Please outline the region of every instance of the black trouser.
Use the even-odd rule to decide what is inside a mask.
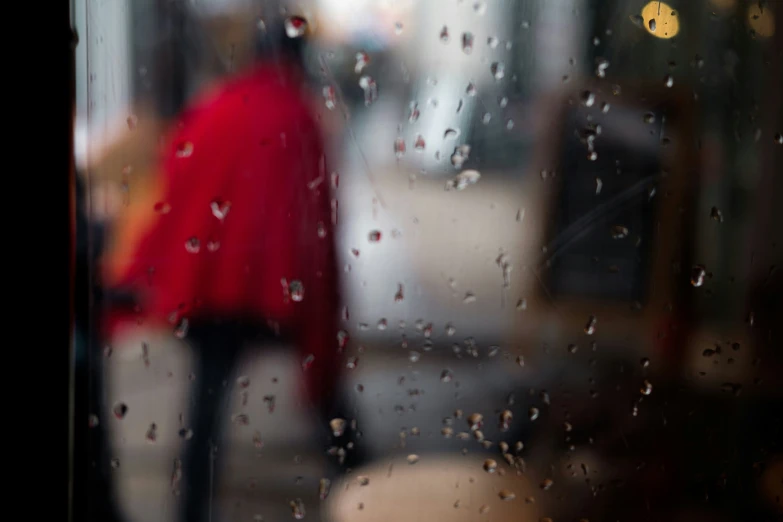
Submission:
[[[215,320],[206,323],[194,324],[189,330],[187,337],[195,355],[195,389],[186,428],[192,429],[192,438],[185,442],[185,452],[182,462],[181,513],[180,522],[200,522],[208,520],[210,512],[214,507],[211,503],[214,493],[215,478],[219,470],[216,466],[215,451],[220,445],[223,434],[221,430],[230,400],[230,390],[234,389],[238,363],[247,345],[274,345],[274,340],[271,334],[246,322],[238,321]],[[321,426],[328,430],[328,420],[344,411],[344,401],[325,401],[319,412]],[[347,429],[346,434],[338,439],[330,436],[324,436],[328,446],[346,444],[351,435]],[[359,453],[356,449],[348,454],[343,466],[357,466]]]

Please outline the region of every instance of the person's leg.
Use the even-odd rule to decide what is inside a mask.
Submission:
[[[222,422],[229,397],[226,389],[230,384],[242,345],[241,333],[235,324],[213,322],[192,327],[188,333],[196,356],[195,388],[191,404],[191,415],[186,419],[193,432],[192,438],[185,442],[185,453],[182,464],[181,522],[199,522],[209,520],[210,511],[216,509],[213,504],[216,470],[215,453],[220,442]],[[229,382],[224,388],[224,380]]]

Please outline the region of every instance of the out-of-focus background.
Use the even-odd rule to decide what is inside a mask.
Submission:
[[[338,246],[344,330],[349,334],[342,383],[368,462],[335,483],[327,499],[319,500],[319,480],[327,474],[319,418],[296,392],[302,364],[287,347],[250,351],[238,371],[251,382],[246,391],[227,380],[231,401],[224,418],[228,437],[218,449],[211,507],[214,521],[281,520],[292,517],[290,501],[301,498],[309,521],[453,520],[779,520],[783,513],[783,380],[781,281],[783,201],[783,2],[752,0],[304,0],[274,5],[306,18],[313,31],[305,52],[314,102],[328,139],[327,162],[339,205]],[[153,204],[160,138],[193,95],[250,64],[255,33],[264,30],[269,5],[262,0],[72,0],[74,24],[81,36],[77,51],[76,161],[84,188],[87,225],[79,234],[89,251],[82,291],[91,292],[104,255],[122,256],[133,233],[125,223]],[[193,362],[185,342],[168,331],[139,330],[102,342],[100,395],[109,406],[121,400],[129,411],[120,421],[107,410],[83,412],[108,430],[112,485],[120,511],[128,521],[173,521],[179,499],[172,491],[172,469],[184,444],[182,415],[190,409]],[[87,334],[77,341],[78,365],[95,365]],[[98,329],[100,312],[86,300],[86,329]],[[466,421],[474,412],[484,415],[483,441]],[[507,410],[514,416],[507,431],[499,429],[499,416]],[[154,444],[144,436],[152,422],[158,427]],[[487,458],[496,461],[497,471],[485,472]],[[249,423],[231,422],[243,411]]]

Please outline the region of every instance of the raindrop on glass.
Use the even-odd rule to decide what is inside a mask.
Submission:
[[[114,404],[112,409],[114,416],[118,419],[123,419],[126,415],[128,411],[128,408],[126,404],[122,402],[118,402]]]
[[[588,320],[585,326],[584,331],[587,335],[592,335],[595,333],[595,329],[597,321],[597,319],[595,316],[591,315],[588,319]]]
[[[334,110],[336,106],[337,99],[336,92],[335,88],[331,86],[323,86],[322,93],[324,100],[325,105],[328,110]]]
[[[289,290],[291,298],[294,302],[301,302],[304,298],[304,294],[305,290],[303,285],[301,281],[297,280],[294,280],[289,283]]]
[[[465,32],[462,36],[462,49],[465,54],[471,54],[473,49],[474,38],[473,34],[469,32]]]
[[[358,51],[355,56],[356,61],[354,71],[356,74],[360,74],[363,70],[370,62],[370,58],[368,54],[363,51]]]
[[[200,250],[200,243],[199,239],[195,237],[190,237],[185,243],[185,247],[186,251],[192,254],[197,254]]]
[[[304,35],[307,30],[307,21],[303,17],[297,16],[291,16],[285,19],[285,29],[286,35],[290,38],[298,38]]]
[[[301,499],[297,498],[297,499],[290,501],[289,505],[291,509],[293,517],[298,520],[303,519],[306,514],[304,503]]]
[[[528,412],[529,420],[534,421],[538,418],[540,413],[538,408],[534,407],[530,407]]]
[[[595,94],[588,90],[586,90],[581,93],[580,100],[582,104],[586,107],[590,107],[594,104],[595,98]]]
[[[344,433],[347,423],[345,419],[339,418],[333,418],[329,424],[332,432],[335,437],[341,437]]]
[[[505,75],[505,66],[503,62],[493,62],[490,67],[491,73],[495,80],[501,80]]]
[[[697,265],[692,268],[691,274],[691,285],[695,287],[699,287],[703,285],[706,274],[706,268],[702,265]]]
[[[372,77],[366,75],[359,78],[359,85],[364,92],[364,101],[366,106],[370,106],[377,98],[378,94],[377,85],[375,81]]]

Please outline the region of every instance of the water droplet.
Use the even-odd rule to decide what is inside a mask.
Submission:
[[[486,125],[491,121],[491,115],[488,111],[486,114],[485,112],[482,118],[482,122],[485,126]]]
[[[650,366],[650,359],[645,357],[640,360],[640,363],[643,368],[646,368]]]
[[[374,230],[370,232],[368,237],[370,242],[372,243],[376,243],[380,241],[382,236],[381,232],[377,230]]]
[[[448,42],[450,38],[449,33],[447,26],[443,26],[439,35],[440,41],[444,43]]]
[[[406,151],[406,147],[404,139],[400,137],[395,139],[394,146],[394,152],[397,159],[401,159],[404,155]]]
[[[468,425],[473,432],[479,429],[483,426],[483,415],[479,413],[474,413],[468,416],[467,421]]]
[[[595,316],[591,315],[588,319],[588,320],[585,326],[584,331],[587,335],[593,335],[595,332],[595,327],[597,322],[597,318]]]
[[[586,90],[581,93],[580,100],[585,107],[592,107],[595,101],[595,97],[594,93],[588,90]]]
[[[307,29],[307,22],[304,17],[298,16],[291,16],[286,18],[285,23],[285,29],[286,35],[290,38],[298,38],[302,36],[306,33]]]
[[[194,146],[190,141],[186,141],[178,144],[175,154],[176,158],[187,158],[191,156],[194,150]]]
[[[530,421],[534,421],[538,419],[540,413],[538,408],[534,407],[530,407],[528,413]]]
[[[364,90],[364,96],[365,106],[370,106],[377,98],[378,94],[377,85],[375,81],[372,77],[366,75],[359,78],[359,86]]]
[[[613,225],[610,230],[612,239],[622,239],[627,237],[629,231],[627,227],[620,225]]]
[[[441,433],[444,438],[451,438],[453,435],[453,428],[449,427],[450,426],[446,426],[441,429]]]
[[[578,350],[579,348],[577,344],[573,344],[573,343],[568,345],[567,349],[570,354],[575,354]]]
[[[199,239],[195,237],[190,237],[185,243],[186,251],[192,254],[197,254],[200,250],[200,243]]]
[[[601,112],[605,114],[609,112],[610,108],[610,104],[607,102],[603,102],[601,105]]]
[[[490,68],[492,75],[495,80],[501,80],[505,75],[505,64],[502,62],[493,62]]]
[[[231,207],[231,203],[227,201],[213,200],[210,204],[210,208],[214,217],[221,221],[225,219]]]
[[[490,510],[490,506],[486,504],[483,504],[479,509],[479,513],[483,515],[484,514],[488,513]]]
[[[412,465],[417,463],[418,462],[420,458],[418,455],[414,454],[409,454],[406,459],[408,463],[408,464]]]
[[[360,486],[365,486],[369,485],[371,479],[367,476],[361,475],[357,477],[357,482],[358,482]]]
[[[330,111],[335,109],[337,101],[336,89],[331,86],[324,86],[322,90],[322,94],[324,99],[325,106]]]
[[[165,202],[159,202],[154,205],[154,210],[156,213],[164,215],[169,213],[171,209],[171,205]]]
[[[305,518],[306,512],[304,502],[299,498],[296,499],[289,502],[290,509],[291,507],[293,517],[298,520]]]
[[[495,473],[497,469],[498,465],[496,461],[493,459],[486,459],[483,464],[483,469],[488,473]]]
[[[451,382],[453,378],[453,374],[451,370],[447,369],[446,369],[442,371],[440,378],[441,382],[446,383]]]
[[[369,54],[363,51],[358,51],[355,56],[356,61],[355,65],[354,70],[356,74],[360,74],[363,70],[370,63],[370,59]]]
[[[329,424],[332,432],[335,437],[341,437],[344,433],[347,423],[345,419],[339,418],[333,418]]]
[[[644,380],[643,384],[640,390],[641,394],[646,396],[651,394],[653,389],[653,385],[647,380]]]
[[[721,223],[723,222],[723,217],[722,213],[717,207],[713,206],[710,213],[710,216],[712,219]]]
[[[706,268],[702,265],[697,265],[692,268],[691,274],[691,285],[695,287],[699,287],[703,285],[706,274]]]
[[[394,26],[394,30],[396,35],[400,35],[403,31],[403,24],[400,22],[395,22]]]
[[[631,21],[635,25],[640,28],[643,28],[644,20],[642,16],[637,14],[638,15],[632,15],[629,17]]]
[[[112,469],[119,469],[120,465],[120,460],[117,458],[112,458],[110,464]]]
[[[301,302],[304,298],[305,289],[301,281],[297,280],[292,280],[289,284],[289,290],[291,298],[294,302]]]
[[[462,50],[467,54],[471,54],[473,49],[474,38],[473,34],[469,32],[465,32],[462,36]]]
[[[178,433],[180,437],[184,440],[191,440],[193,436],[193,430],[191,429],[185,428],[181,428]]]
[[[422,152],[426,149],[426,144],[425,140],[421,135],[417,135],[414,145],[414,149],[418,152]]]
[[[301,364],[303,372],[309,370],[312,366],[315,360],[315,356],[312,354],[307,354],[303,359]]]
[[[774,141],[779,145],[783,145],[783,133],[776,133],[774,137]]]
[[[444,140],[447,139],[455,139],[459,136],[460,132],[458,129],[448,128],[444,133]]]
[[[667,88],[671,88],[673,86],[674,82],[673,76],[671,75],[666,75],[664,79],[664,84]]]
[[[527,310],[527,302],[525,298],[517,300],[516,309],[519,311],[523,311]],[[516,220],[520,222],[520,219]]]
[[[239,413],[237,414],[232,415],[231,419],[232,423],[236,425],[245,426],[249,424],[249,416],[243,413]]]
[[[497,37],[493,36],[489,36],[487,40],[487,44],[491,49],[495,49],[499,45],[499,41]]]
[[[477,92],[477,88],[473,82],[469,82],[468,86],[466,88],[466,94],[471,97],[472,97],[476,96]],[[461,104],[461,99],[460,102]]]
[[[507,489],[501,489],[498,494],[499,498],[504,501],[510,501],[515,499],[516,495],[511,491]]]
[[[346,362],[346,368],[349,369],[355,369],[358,365],[358,358],[356,357],[349,357]]]
[[[128,408],[126,404],[122,402],[118,402],[114,404],[112,411],[115,417],[121,420],[125,417],[128,411]]]
[[[651,124],[655,122],[655,117],[654,113],[650,112],[646,112],[643,117],[643,121],[648,124]]]
[[[516,357],[516,362],[518,366],[523,367],[525,366],[525,361],[524,356],[520,355]]]
[[[184,339],[188,333],[189,327],[189,320],[183,316],[178,322],[174,330],[174,336],[178,339]]]
[[[94,414],[90,414],[88,420],[88,424],[90,428],[94,428],[98,426],[99,424],[99,420],[98,416]]]
[[[411,363],[415,363],[419,361],[421,354],[418,352],[414,351],[410,351],[409,354],[409,360]]]
[[[510,410],[506,409],[501,412],[499,420],[499,427],[501,431],[508,431],[510,427],[511,422],[513,418],[513,414]]]
[[[476,298],[475,294],[471,292],[467,292],[464,297],[463,299],[463,303],[466,304],[470,304],[475,302]]]
[[[653,18],[651,18],[648,23],[648,25],[650,32],[655,32],[656,30],[656,25],[657,27],[656,20]]]
[[[326,500],[329,494],[331,486],[331,480],[327,478],[321,478],[319,482],[319,498],[322,500]]]
[[[398,288],[396,294],[395,292],[394,301],[397,302],[402,302],[404,299],[404,285],[400,283],[398,283]]]
[[[447,182],[446,186],[446,190],[456,189],[457,190],[463,190],[469,186],[477,183],[481,177],[480,171],[470,169],[469,170],[465,170],[459,173],[452,179]]]
[[[540,487],[540,488],[544,490],[548,490],[554,485],[554,481],[551,479],[546,479],[541,482]]]
[[[418,108],[418,104],[415,102],[411,102],[409,110],[409,115],[408,119],[409,123],[414,123],[418,120],[420,116],[420,112]]]
[[[146,434],[146,440],[150,443],[155,443],[157,439],[157,427],[155,423],[152,423],[149,428]]]
[[[600,78],[604,78],[607,70],[610,65],[610,63],[607,59],[603,58],[596,58],[596,68],[595,72],[596,76]]]

